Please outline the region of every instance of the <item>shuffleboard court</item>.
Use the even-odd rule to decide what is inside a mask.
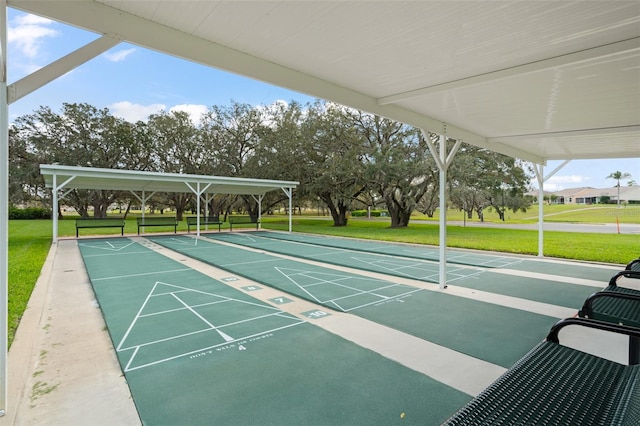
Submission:
[[[194,238],[186,236],[157,236],[148,238],[160,245],[228,271],[333,309],[357,315],[473,357],[505,367],[510,366],[543,338],[551,325],[556,322],[557,318],[518,310],[512,308],[394,283],[392,277],[388,280],[373,279],[361,275],[282,258],[265,252],[258,252],[218,243],[208,239],[200,239],[196,246]]]
[[[605,265],[597,266],[590,264],[571,264],[567,262],[559,263],[555,261],[540,259],[530,259],[505,255],[476,253],[447,248],[447,263],[461,264],[486,268],[505,268],[523,271],[538,272],[562,276],[589,279],[607,282],[615,272],[612,272],[612,268]],[[415,258],[435,261],[439,261],[439,249],[435,247],[419,246],[386,242],[292,233],[261,231],[260,235],[267,238],[304,242],[326,246],[374,253],[391,254],[395,256]]]
[[[127,239],[84,240],[78,244],[121,365],[143,424],[149,425],[262,424],[266,425],[401,424],[439,424],[469,400],[469,396],[324,330],[268,304]]]
[[[389,242],[354,239],[291,233],[261,231],[259,235],[268,238],[302,242],[316,245],[360,251],[364,252],[384,254],[438,262],[439,258],[439,248],[429,246],[414,246]],[[506,256],[500,256],[452,250],[447,251],[447,263],[481,267],[485,268],[506,267],[520,263],[522,259]]]
[[[316,245],[310,242],[266,237],[276,233],[268,233],[211,234],[205,235],[208,238],[282,254],[375,272],[436,283],[439,275],[438,265],[430,261],[421,260],[417,258],[387,255],[380,253],[373,253],[373,249],[363,251],[334,247],[328,244]],[[595,291],[594,287],[584,286],[566,282],[499,274],[491,272],[502,268],[473,268],[447,265],[447,283],[473,289],[577,309],[587,297]],[[404,252],[422,249],[412,246],[404,246]],[[357,242],[368,245],[367,241],[355,241],[350,244],[354,248]],[[310,241],[319,239],[313,237]]]
[[[265,250],[272,252],[338,265],[391,275],[419,280],[432,283],[438,283],[439,269],[438,264],[431,261],[427,261],[417,258],[403,257],[370,251],[362,251],[303,242],[268,238],[265,233],[239,233],[233,234],[228,233],[216,235],[208,234],[205,237],[213,239]],[[465,267],[448,266],[447,271],[447,278],[450,283],[462,278],[476,275],[482,273],[485,269]]]

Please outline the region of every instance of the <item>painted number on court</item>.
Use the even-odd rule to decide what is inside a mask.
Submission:
[[[221,281],[228,282],[236,281],[240,278],[234,277],[226,277],[221,279],[223,280]]]
[[[251,286],[245,286],[241,288],[245,290],[246,291],[253,291],[260,290],[261,288],[261,287],[253,285]]]
[[[305,316],[311,319],[319,319],[326,316],[329,316],[330,314],[326,312],[319,310],[311,310],[313,311],[308,311],[301,313]]]
[[[292,302],[293,300],[283,296],[279,297],[269,299],[269,301],[270,301],[276,304],[284,304]]]

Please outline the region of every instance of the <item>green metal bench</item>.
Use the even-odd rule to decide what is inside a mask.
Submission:
[[[617,281],[622,277],[640,279],[640,271],[625,270],[618,273],[611,278],[607,287],[600,291],[593,294],[587,298],[578,314],[581,317],[622,324],[638,327],[640,328],[640,291],[634,289],[618,286]]]
[[[540,343],[491,385],[444,423],[444,425],[633,425],[640,424],[640,365],[624,365],[577,350],[559,344],[558,333],[564,326],[573,325],[589,327],[640,338],[640,330],[636,328],[579,318],[570,318],[559,322],[553,326],[546,340]]]
[[[76,238],[80,237],[79,236],[79,229],[88,228],[104,228],[117,227],[121,228],[121,235],[123,235],[125,223],[123,219],[119,218],[81,218],[76,220],[75,224],[76,230]]]
[[[219,233],[221,230],[221,226],[223,223],[219,218],[219,216],[214,216],[210,217],[200,217],[199,225],[218,225]],[[191,227],[197,227],[198,223],[198,217],[187,217],[188,233]]]
[[[640,258],[633,260],[626,265],[625,269],[628,270],[636,271],[640,271]]]
[[[174,226],[174,233],[178,232],[177,231],[177,227],[178,223],[175,217],[156,217],[148,218],[137,218],[138,236],[140,233],[140,228],[152,226]]]
[[[256,230],[259,229],[259,225],[260,221],[256,219],[256,220],[253,219],[249,216],[229,216],[229,220],[230,230],[231,232],[234,224],[251,224],[255,223],[256,225]]]

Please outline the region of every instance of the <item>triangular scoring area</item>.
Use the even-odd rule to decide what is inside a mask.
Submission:
[[[178,358],[228,344],[237,340],[266,333],[304,322],[299,319],[270,306],[241,300],[163,282],[156,282],[148,294],[117,347],[117,351],[125,366],[125,372]]]
[[[314,271],[308,271],[289,268],[276,268],[277,271],[287,278],[289,282],[295,285],[293,293],[313,300],[325,306],[345,312],[360,308],[409,294],[419,290],[412,287],[381,280],[361,276],[336,274]]]
[[[111,252],[118,252],[123,250],[127,248],[136,243],[128,239],[120,239],[116,240],[96,240],[78,243],[80,244],[77,245],[87,248]]]

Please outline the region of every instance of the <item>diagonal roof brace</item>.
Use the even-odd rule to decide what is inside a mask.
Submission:
[[[7,87],[7,91],[8,105],[18,100],[68,72],[110,49],[122,41],[113,35],[103,35],[103,36],[61,58],[15,82]]]

